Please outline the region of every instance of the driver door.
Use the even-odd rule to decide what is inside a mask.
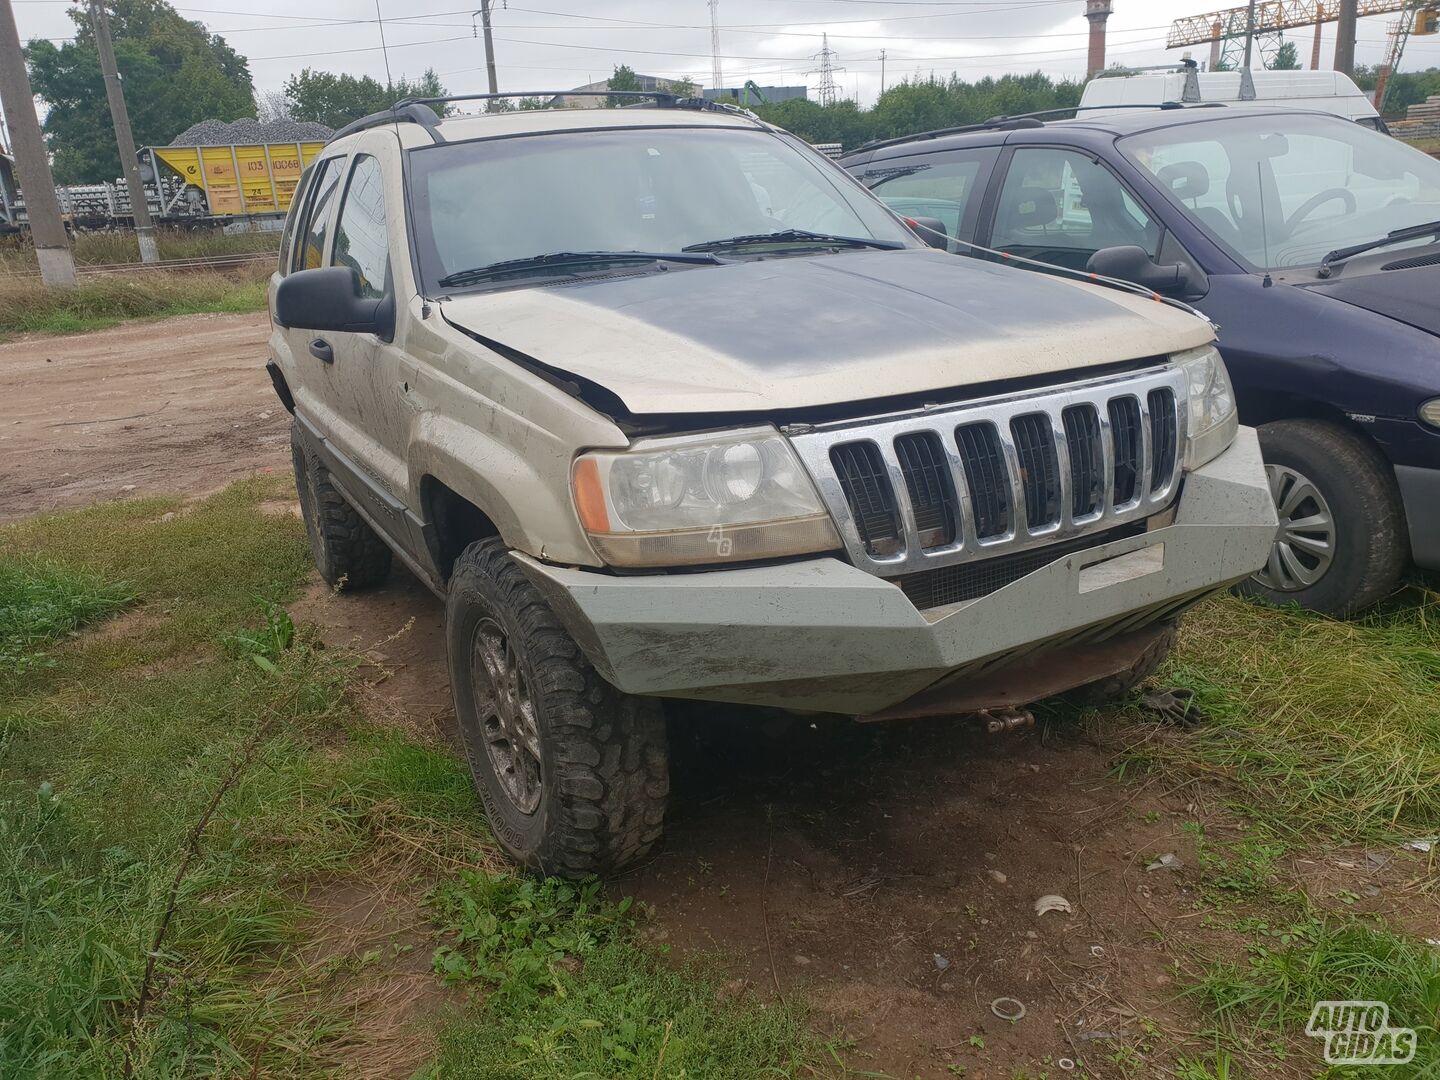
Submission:
[[[1159,254],[1163,229],[1130,194],[1110,170],[1079,151],[1045,147],[1021,147],[1012,153],[994,208],[989,246],[1007,253],[1084,272],[1091,256],[1103,247],[1140,246],[1153,260]]]

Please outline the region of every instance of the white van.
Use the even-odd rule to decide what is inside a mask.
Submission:
[[[1345,74],[1332,71],[1231,71],[1201,72],[1191,65],[1173,70],[1099,76],[1087,83],[1080,106],[1095,115],[1117,106],[1130,107],[1178,102],[1187,104],[1216,103],[1232,107],[1284,107],[1327,112],[1382,130],[1379,114],[1364,92]]]

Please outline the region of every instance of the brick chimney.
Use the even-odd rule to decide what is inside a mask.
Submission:
[[[1086,16],[1090,24],[1089,48],[1087,70],[1088,76],[1093,76],[1104,70],[1106,49],[1106,24],[1112,12],[1112,0],[1086,0]]]

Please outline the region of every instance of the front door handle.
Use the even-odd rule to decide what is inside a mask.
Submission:
[[[324,338],[316,338],[309,343],[309,351],[312,356],[327,364],[334,364],[334,354],[331,346]]]

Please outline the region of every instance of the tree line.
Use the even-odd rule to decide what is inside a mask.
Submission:
[[[209,119],[228,121],[243,118],[313,120],[337,128],[359,117],[384,109],[400,98],[445,96],[446,89],[433,70],[385,84],[373,78],[304,68],[288,79],[281,91],[256,95],[246,58],[199,22],[186,19],[165,0],[109,0],[116,56],[138,145],[164,145],[193,123]],[[800,98],[755,108],[762,117],[812,142],[841,143],[847,150],[872,140],[980,122],[990,117],[1072,107],[1079,102],[1083,84],[1037,73],[967,81],[959,76],[914,75],[888,88],[871,108],[848,100],[826,106]],[[48,108],[44,126],[57,182],[74,184],[115,179],[120,169],[93,32],[85,12],[74,8],[75,39],[61,43],[39,39],[26,49],[32,84]],[[1394,75],[1389,103],[1394,112],[1440,92],[1440,68]],[[622,64],[606,84],[614,91],[646,89],[641,76]],[[550,99],[536,98],[494,103],[496,110],[549,108]],[[661,82],[661,88],[685,96],[700,92],[690,81]],[[1361,88],[1373,89],[1378,71],[1361,67],[1356,74]],[[1296,62],[1293,45],[1274,66],[1287,68]],[[625,102],[619,97],[606,101],[611,107]]]

